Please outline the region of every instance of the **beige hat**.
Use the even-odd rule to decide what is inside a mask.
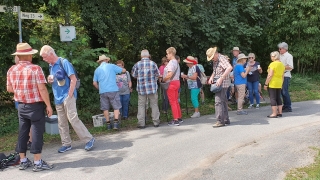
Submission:
[[[17,44],[16,48],[16,52],[11,55],[29,55],[34,54],[38,52],[39,51],[35,49],[31,49],[33,48],[27,43],[21,43]]]
[[[255,58],[255,54],[253,53],[249,53],[248,58],[251,57]]]
[[[212,59],[214,56],[216,52],[217,48],[218,47],[212,47],[214,48],[209,48],[206,52],[207,57],[207,61],[213,60]]]
[[[106,56],[104,54],[98,57],[100,58],[95,62],[99,62],[98,63],[104,60],[110,61],[110,58]]]
[[[240,51],[239,47],[233,47],[233,50],[231,51],[239,51],[240,53]]]
[[[247,59],[249,57],[245,56],[246,55],[242,53],[238,55],[237,61],[241,60],[242,59]]]

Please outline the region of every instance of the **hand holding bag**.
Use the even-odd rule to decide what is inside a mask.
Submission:
[[[222,84],[219,86],[218,87],[216,83],[217,81],[220,77],[221,76],[216,76],[216,70],[218,66],[219,62],[219,60],[217,64],[214,72],[215,76],[213,80],[214,82],[215,83],[211,84],[210,91],[214,93],[220,92],[222,89]]]

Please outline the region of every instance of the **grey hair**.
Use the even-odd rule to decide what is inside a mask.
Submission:
[[[278,48],[282,48],[288,50],[288,44],[284,42],[282,42],[278,44]]]
[[[51,54],[56,55],[55,51],[54,50],[51,46],[47,45],[45,45],[41,48],[40,52],[40,56],[44,55],[42,54],[50,55]]]
[[[275,57],[276,60],[280,60],[280,55],[278,51],[274,51],[269,54],[274,57]]]
[[[141,57],[150,57],[149,51],[145,49],[141,51]]]

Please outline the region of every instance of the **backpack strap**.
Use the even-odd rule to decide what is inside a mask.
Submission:
[[[63,62],[65,59],[61,57],[59,57],[60,61],[60,65],[59,63],[60,68],[64,70],[66,74],[67,74],[63,65]],[[77,72],[71,63],[70,63],[74,71],[76,78],[79,79],[77,73]],[[67,76],[68,78],[68,75]]]

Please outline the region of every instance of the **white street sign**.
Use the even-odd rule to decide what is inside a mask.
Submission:
[[[6,8],[8,7],[1,5],[0,6],[0,12],[6,12]],[[18,7],[17,9],[18,6],[13,6],[12,9],[13,7],[12,12],[17,12],[18,11]],[[11,8],[10,6],[9,8]]]
[[[75,27],[73,26],[60,26],[60,40],[63,42],[67,41],[71,41],[76,38],[76,36]]]
[[[44,18],[44,17],[43,13],[35,13],[21,12],[21,19],[30,19],[43,20]]]

